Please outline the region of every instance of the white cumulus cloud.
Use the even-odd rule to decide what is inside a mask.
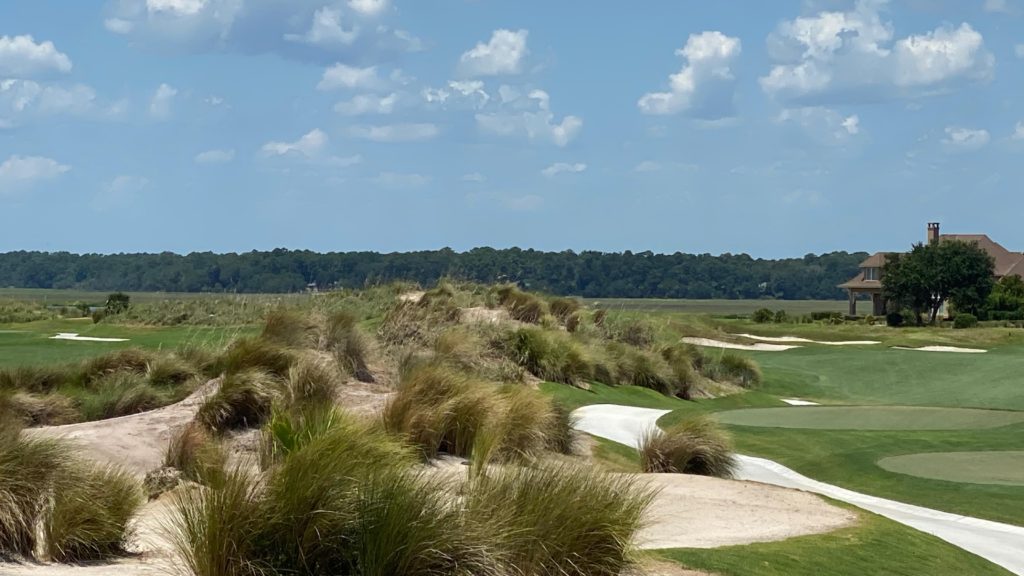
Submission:
[[[0,195],[13,192],[22,188],[26,188],[37,182],[53,179],[70,170],[70,166],[62,164],[53,159],[39,156],[29,156],[13,155],[0,164]]]
[[[0,36],[0,76],[24,77],[52,71],[67,73],[72,69],[72,62],[66,54],[59,52],[51,40],[37,43],[31,35],[21,35],[19,36]]]
[[[850,142],[861,133],[860,118],[856,115],[845,116],[834,110],[823,107],[803,107],[783,110],[778,117],[778,121],[783,124],[791,124],[798,127],[806,136],[821,144],[830,145],[842,145]]]
[[[587,164],[583,163],[555,163],[540,171],[544,176],[550,178],[560,174],[576,174],[584,172],[587,168]]]
[[[194,15],[203,10],[207,3],[207,0],[146,0],[146,6],[149,12],[171,12],[186,15]]]
[[[350,8],[365,16],[376,16],[385,10],[388,6],[390,0],[349,0],[348,4]]]
[[[967,151],[980,149],[988,144],[990,140],[990,135],[988,131],[983,129],[975,129],[950,126],[945,129],[946,136],[941,142],[952,150],[956,150]]]
[[[1018,58],[1024,59],[1024,43],[1020,44],[1016,44],[1014,48],[1015,54]]]
[[[235,158],[235,149],[212,149],[197,154],[194,159],[197,164],[222,164],[230,162]]]
[[[107,30],[116,34],[122,34],[122,35],[130,33],[134,28],[133,22],[120,18],[109,18],[104,20],[104,26]]]
[[[394,111],[399,99],[398,93],[392,93],[385,96],[373,95],[374,94],[358,95],[346,101],[339,102],[334,106],[334,110],[339,113],[348,116],[354,116],[376,114],[381,115],[390,114]]]
[[[490,39],[487,43],[479,43],[460,57],[459,69],[462,74],[470,76],[487,76],[511,74],[520,74],[523,60],[528,53],[527,44],[528,30],[513,31],[505,29],[494,30]]]
[[[303,34],[284,34],[286,40],[320,46],[328,47],[334,45],[348,46],[353,44],[359,36],[360,30],[356,25],[346,30],[342,22],[342,10],[325,6],[315,12],[309,30]]]
[[[578,136],[583,126],[583,121],[580,117],[569,115],[557,121],[550,108],[550,97],[547,92],[537,89],[531,91],[525,96],[512,87],[503,86],[499,88],[500,105],[499,111],[478,113],[475,117],[478,127],[481,131],[503,136],[525,136],[531,140],[538,140],[551,142],[560,147],[564,147]]]
[[[349,134],[355,138],[384,143],[426,141],[434,138],[441,132],[436,125],[428,123],[415,123],[413,124],[375,125],[367,126],[353,126],[349,128]]]
[[[741,51],[740,39],[727,36],[717,31],[706,31],[699,34],[692,34],[683,48],[675,52],[687,61],[679,72],[669,77],[669,91],[649,93],[640,98],[637,105],[644,114],[674,114],[687,111],[696,116],[708,118],[719,118],[732,115],[735,80],[731,67]]]
[[[359,89],[374,90],[383,86],[384,82],[378,74],[377,66],[359,67],[339,63],[326,69],[317,87],[320,90],[349,89]]]
[[[265,143],[261,149],[264,155],[271,156],[278,156],[297,155],[307,157],[313,157],[318,155],[324,148],[327,144],[329,139],[326,133],[318,129],[314,129],[293,142],[272,141]]]
[[[807,103],[834,100],[872,100],[921,95],[945,88],[959,81],[989,80],[994,68],[994,57],[985,49],[983,36],[966,22],[956,27],[943,26],[923,34],[896,39],[891,23],[882,20],[879,10],[887,4],[887,0],[858,0],[854,8],[845,12],[825,12],[784,22],[768,37],[769,53],[778,63],[759,81],[765,92],[782,101]]]
[[[174,99],[178,93],[177,89],[163,82],[156,90],[150,101],[149,111],[151,116],[158,119],[166,119],[170,117],[172,109],[172,104]]]

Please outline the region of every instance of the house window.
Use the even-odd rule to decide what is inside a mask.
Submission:
[[[880,278],[880,269],[876,267],[872,267],[870,268],[865,268],[864,273],[864,279],[871,281],[878,281]]]

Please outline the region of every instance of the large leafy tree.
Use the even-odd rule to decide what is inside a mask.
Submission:
[[[938,242],[914,245],[909,253],[887,255],[882,275],[883,292],[887,300],[915,311],[919,323],[921,313],[927,313],[930,323],[934,322],[939,311],[945,302],[949,301],[958,310],[976,314],[993,290],[994,282],[994,260],[978,244],[952,240],[943,240]]]

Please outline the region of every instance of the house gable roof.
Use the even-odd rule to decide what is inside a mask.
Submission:
[[[1002,277],[1011,274],[1015,269],[1017,274],[1024,272],[1024,267],[1020,267],[1024,254],[1012,252],[1007,249],[984,234],[941,234],[940,240],[952,240],[976,243],[995,260],[995,276]]]

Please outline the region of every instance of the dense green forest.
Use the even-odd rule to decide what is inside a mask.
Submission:
[[[481,282],[516,282],[529,289],[557,294],[607,298],[726,298],[831,299],[845,297],[836,285],[852,277],[867,254],[839,252],[776,260],[755,259],[745,254],[704,255],[639,253],[563,252],[542,252],[533,250],[477,248],[463,253],[447,250],[383,254],[370,252],[320,253],[279,249],[267,252],[217,254],[206,252],[181,255],[171,253],[114,255],[29,252],[0,253],[0,287],[143,291],[277,293],[302,291],[311,283],[321,288],[344,287],[353,288],[379,282],[406,280],[427,286],[446,276]]]

